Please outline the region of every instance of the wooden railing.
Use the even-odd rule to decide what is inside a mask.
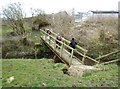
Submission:
[[[117,51],[106,54],[99,57],[95,58],[95,60],[99,60],[103,58],[107,57],[111,55],[116,54],[120,52],[120,50],[117,50]]]
[[[52,32],[51,31],[51,35],[47,34],[47,30],[46,29],[44,30],[40,29],[41,34],[42,32],[41,38],[45,40],[43,41],[46,41],[49,45],[50,46],[57,52],[58,52],[60,57],[66,57],[63,55],[67,54],[66,59],[69,58],[67,59],[71,59],[66,61],[70,64],[69,65],[73,64],[73,59],[76,60],[81,63],[84,64],[84,62],[85,58],[86,58],[96,63],[100,63],[99,62],[92,58],[86,55],[87,54],[87,50],[83,48],[78,45],[76,45],[76,49],[73,49],[73,48],[69,46],[70,41],[69,41],[62,37],[62,41],[59,41],[57,40],[61,45],[62,46],[57,45],[56,43],[56,39],[57,35],[56,33]],[[73,54],[76,53],[81,56],[82,56],[82,60]],[[60,47],[59,51],[56,47],[56,45],[59,47]],[[71,53],[68,51],[71,50]],[[49,36],[50,39],[48,39]]]
[[[41,34],[42,32],[41,38],[45,40],[44,41],[48,43],[48,45],[52,47],[54,51],[55,49],[56,53],[57,51],[60,57],[64,57],[64,53],[65,54],[69,55],[69,57],[65,59],[71,59],[66,61],[70,64],[69,65],[73,64],[73,58],[79,62],[83,64],[85,63],[85,59],[88,59],[92,61],[96,64],[107,64],[115,62],[120,61],[120,59],[113,60],[108,62],[100,63],[100,60],[103,58],[107,57],[111,55],[116,54],[120,52],[120,50],[114,52],[108,53],[110,54],[103,55],[94,59],[88,56],[87,55],[88,50],[85,49],[78,45],[76,45],[76,49],[73,49],[73,48],[69,46],[70,41],[69,41],[66,39],[62,37],[62,41],[59,41],[57,40],[61,45],[60,47],[58,44],[56,44],[56,40],[57,35],[57,34],[53,32],[52,31],[50,36],[49,34],[48,36],[47,31],[46,29],[42,30],[44,29],[40,29]],[[80,55],[81,57],[82,55],[82,60],[78,57],[77,57],[73,54],[76,53]],[[57,48],[56,50],[56,45],[61,49],[58,50]],[[48,38],[46,37],[50,37],[50,41]],[[71,53],[68,51],[71,50]],[[61,60],[64,62],[62,59]]]
[[[102,59],[112,55],[116,54],[120,52],[120,50],[119,50],[112,52],[98,57],[94,59],[98,61],[99,61],[99,64],[101,59]],[[101,63],[102,64],[107,64],[120,61],[120,57],[119,59],[112,60],[107,62]]]
[[[87,50],[83,48],[78,45],[76,45],[76,50],[74,50],[75,52],[82,56],[83,56],[82,61],[83,65],[84,63],[84,59],[87,58],[90,60],[94,61],[95,63],[99,63],[99,61],[97,61],[94,59],[86,55],[88,51],[89,50]],[[62,37],[64,43],[65,43],[69,45],[70,41],[69,41],[66,39]],[[53,32],[52,32],[52,36],[53,34],[56,38],[57,34]],[[76,59],[81,60],[79,59],[78,58],[74,56]],[[79,52],[82,51],[84,53]]]

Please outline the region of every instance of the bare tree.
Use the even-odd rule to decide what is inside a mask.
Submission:
[[[25,30],[23,22],[24,21],[23,18],[25,17],[25,13],[23,11],[21,7],[21,5],[18,1],[18,3],[9,4],[7,7],[3,8],[3,16],[7,19],[8,23],[8,24],[13,30],[17,35],[20,35],[25,33]]]
[[[45,14],[44,10],[40,9],[36,8],[38,9],[35,9],[31,8],[31,13],[33,18],[33,16],[38,16],[43,15],[41,16],[45,15]]]

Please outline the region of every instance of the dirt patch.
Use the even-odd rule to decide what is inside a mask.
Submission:
[[[95,71],[102,70],[100,68],[96,68],[92,66],[80,65],[74,65],[70,66],[70,68],[68,70],[68,74],[71,76],[75,76],[82,77],[85,72],[88,71]]]
[[[84,70],[80,68],[77,68],[73,66],[71,66],[68,70],[68,74],[71,76],[77,76],[82,77],[82,76],[84,72]]]

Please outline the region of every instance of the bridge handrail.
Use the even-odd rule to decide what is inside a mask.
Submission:
[[[97,63],[100,63],[94,59],[86,55],[87,51],[84,51],[84,54],[80,53],[78,50],[74,49],[65,43],[64,41],[62,42],[62,41],[59,41],[57,40],[58,42],[62,44],[62,46],[64,45],[65,46],[68,48],[72,50],[72,53],[71,53],[71,61],[72,61],[72,58],[74,55],[73,55],[73,52],[75,52],[78,53],[79,55],[83,56],[82,61],[83,64],[84,64],[84,59],[87,58]],[[45,36],[48,36],[51,37],[54,41],[56,41],[56,38],[54,36],[48,34],[48,33],[45,31],[44,30],[41,30],[45,34]],[[66,52],[70,54],[69,52]],[[53,34],[54,32],[52,32]],[[66,40],[68,42],[68,40]],[[71,62],[70,63],[71,64]],[[55,35],[56,36],[56,35]],[[67,50],[66,51],[67,51]],[[83,50],[82,50],[83,51]],[[61,53],[61,52],[60,52]],[[61,54],[60,54],[61,55]],[[77,60],[77,59],[76,59]]]
[[[97,63],[99,62],[94,59],[86,55],[86,59],[87,58]],[[83,56],[85,56],[76,50],[74,51],[76,52],[80,55]]]
[[[114,54],[119,53],[120,51],[120,50],[117,50],[117,51],[106,54],[99,57],[95,58],[95,60],[99,60],[106,57],[111,55]]]
[[[72,50],[76,50],[71,47],[67,45],[63,42],[58,40],[54,37],[51,35],[48,36],[50,37],[55,40],[56,40],[60,43],[65,45],[67,47]],[[45,31],[41,30],[41,31],[47,35],[47,33]]]
[[[78,45],[76,45],[76,49],[77,48],[83,51],[84,52],[86,52],[89,51],[83,48]],[[67,42],[69,44],[71,42],[66,39],[62,37],[63,41]],[[52,31],[51,33],[56,36],[58,35],[56,33]],[[46,30],[46,29],[45,28],[45,30]]]
[[[117,60],[113,60],[108,62],[100,63],[105,65],[106,64],[108,64],[120,61],[120,59],[115,59]]]
[[[72,50],[76,50],[71,47],[67,45],[63,42],[58,40],[54,37],[51,35],[48,36],[50,37],[55,40],[56,40],[60,43],[65,45],[67,47]],[[47,35],[48,35],[45,31],[41,30],[43,32]]]
[[[78,59],[77,56],[74,56],[73,53],[74,52],[75,52],[80,55],[83,56],[82,61],[82,63],[84,63],[84,59],[86,58],[91,60],[98,64],[101,64],[100,61],[100,59],[104,58],[113,54],[119,53],[120,51],[120,50],[115,51],[108,54],[103,55],[94,59],[86,55],[86,54],[88,50],[87,50],[83,48],[78,45],[76,45],[76,46],[78,49],[73,49],[73,48],[69,46],[69,44],[70,42],[66,39],[62,37],[63,40],[61,41],[57,40],[56,38],[57,34],[53,32],[50,32],[53,34],[49,35],[46,31],[46,29],[44,30],[40,29],[40,31],[42,31],[44,35],[45,33],[45,40],[47,36],[48,36],[53,39],[52,42],[53,40],[53,45],[56,45],[56,41],[55,43],[56,40],[63,45],[61,46],[60,45],[61,50],[60,48],[60,57],[61,57],[63,49],[63,46],[65,47],[64,49],[67,53],[68,54],[72,55],[71,56],[70,65],[72,62],[72,57],[77,57],[75,58],[77,58],[76,60],[80,61]],[[108,62],[102,63],[102,64],[106,64],[118,61],[120,60],[118,58],[117,60],[113,61],[115,60]],[[66,47],[69,48],[71,51],[72,49],[71,54],[68,50],[67,48],[66,50]],[[82,51],[85,53],[80,52]],[[77,50],[79,49],[80,49],[81,50]]]
[[[69,48],[70,50],[71,48],[71,53],[70,53],[66,50],[67,53],[70,54],[71,57],[70,58],[69,65],[73,64],[72,63],[73,51],[76,49],[74,49],[63,42],[58,40],[57,41],[62,44],[62,47],[60,51],[60,56],[62,56],[63,46],[65,46]],[[51,35],[47,35],[49,34],[45,32],[46,31],[40,30],[46,35],[44,36],[48,36],[51,37],[55,42],[56,40],[56,38]],[[58,46],[59,46],[59,45],[58,44]]]

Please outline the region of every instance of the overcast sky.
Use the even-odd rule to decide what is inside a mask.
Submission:
[[[11,3],[18,2],[19,2],[23,5],[22,6],[24,9],[27,15],[30,15],[31,14],[30,9],[31,8],[35,8],[33,9],[39,8],[43,9],[46,13],[51,14],[49,13],[54,13],[65,10],[69,11],[72,10],[73,7],[75,10],[75,12],[86,12],[90,10],[118,10],[118,4],[119,0],[0,0],[0,4],[1,4],[0,6],[4,7]],[[0,10],[2,10],[1,8]]]

